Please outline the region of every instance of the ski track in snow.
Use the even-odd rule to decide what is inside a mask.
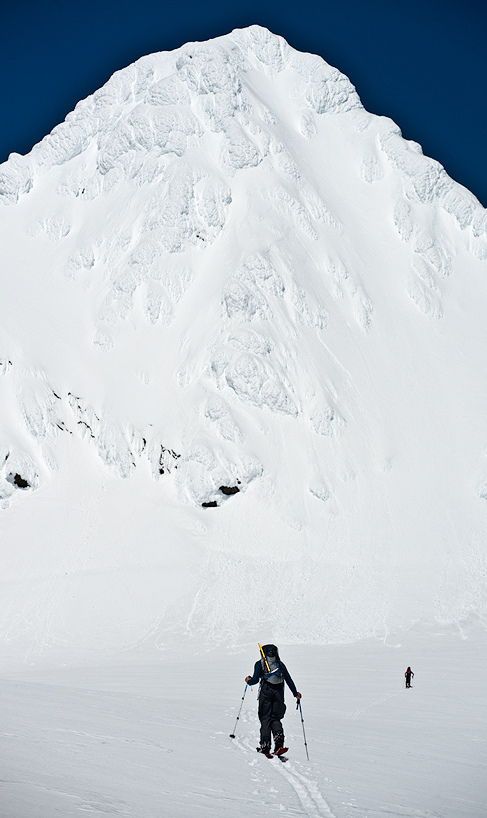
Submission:
[[[299,763],[288,758],[286,764],[275,758],[271,760],[257,754],[259,761],[268,762],[273,771],[281,775],[294,791],[303,809],[305,815],[309,818],[336,818],[319,789],[318,783],[296,769]],[[243,753],[256,754],[250,743],[241,739],[237,738],[232,741]],[[287,805],[285,810],[289,815],[293,814],[294,810]]]
[[[380,704],[381,704],[389,699],[398,695],[398,692],[396,692],[388,695],[375,700],[371,702],[365,706],[354,711],[349,717],[350,720],[355,720],[364,712]]]
[[[311,818],[337,818],[323,797],[316,782],[294,769],[296,762],[288,761],[285,767],[280,762],[276,760],[279,765],[279,771],[287,780],[294,789],[301,803],[306,814]]]

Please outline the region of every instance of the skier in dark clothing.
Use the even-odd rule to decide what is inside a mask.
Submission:
[[[411,678],[414,677],[414,673],[412,671],[410,667],[408,667],[405,673],[406,684],[405,682],[406,689],[411,687]]]
[[[284,716],[286,709],[284,698],[284,682],[286,682],[292,693],[299,701],[301,697],[284,663],[280,660],[278,650],[275,645],[266,645],[261,648],[261,659],[255,664],[253,676],[247,676],[245,680],[247,684],[253,685],[260,681],[258,716],[261,724],[259,751],[270,756],[271,744],[271,733],[274,738],[275,746],[274,753],[281,756],[288,749],[284,747],[284,734],[281,720]]]

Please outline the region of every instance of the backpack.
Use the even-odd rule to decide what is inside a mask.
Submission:
[[[284,680],[279,658],[277,646],[268,644],[262,647],[265,658],[261,657],[261,664],[263,672],[263,676],[264,680],[272,684],[280,684]]]

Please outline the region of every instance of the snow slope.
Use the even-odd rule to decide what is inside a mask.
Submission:
[[[487,302],[487,215],[473,195],[450,179],[440,165],[403,138],[394,122],[365,112],[350,81],[318,57],[299,53],[263,28],[253,27],[210,41],[147,57],[115,74],[104,87],[85,100],[26,157],[14,155],[0,169],[1,314],[0,329],[0,581],[0,614],[3,661],[75,661],[144,646],[161,649],[187,639],[193,644],[234,644],[261,637],[289,643],[341,643],[388,633],[416,622],[456,624],[472,616],[486,622],[487,390],[485,314]]]
[[[249,815],[300,818],[481,818],[485,815],[487,710],[484,705],[486,638],[474,629],[466,640],[453,639],[444,632],[426,638],[420,631],[405,634],[402,643],[373,640],[333,647],[294,646],[282,654],[303,694],[303,710],[310,761],[306,759],[301,723],[290,696],[284,722],[289,750],[287,764],[259,756],[254,749],[258,740],[255,688],[246,693],[235,739],[230,739],[243,692],[243,675],[251,670],[258,646],[231,655],[214,652],[205,657],[181,656],[172,659],[91,665],[42,671],[38,668],[3,677],[0,686],[4,711],[0,741],[2,772],[0,787],[0,815],[4,818],[66,818],[87,814],[95,816],[238,818]],[[403,673],[409,663],[415,672],[412,689],[405,691]],[[224,659],[225,672],[214,673]]]

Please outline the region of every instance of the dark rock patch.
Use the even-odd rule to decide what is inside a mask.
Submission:
[[[6,478],[11,484],[23,489],[31,487],[31,484],[20,475],[21,474],[15,473],[17,474],[10,473]]]
[[[165,473],[165,469],[169,473],[171,473],[171,467],[177,470],[177,460],[182,456],[171,449],[169,449],[161,445],[161,450],[159,458],[159,474],[161,475]],[[171,457],[173,462],[171,465]]]
[[[230,486],[232,487],[224,486],[220,486],[219,489],[224,495],[232,495],[237,493],[241,490],[236,486]]]

